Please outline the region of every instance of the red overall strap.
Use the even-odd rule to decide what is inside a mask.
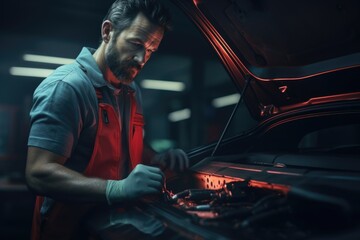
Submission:
[[[130,129],[128,138],[129,140],[129,146],[131,165],[131,169],[135,168],[136,165],[142,162],[143,144],[143,133],[144,119],[142,114],[137,113],[137,110],[135,96],[134,92],[130,92],[130,100],[131,108],[130,113],[131,117],[129,129]]]
[[[94,147],[94,151],[90,161],[85,171],[84,175],[91,177],[98,177],[104,179],[110,179],[117,180],[120,178],[119,173],[121,172],[120,169],[121,164],[118,163],[121,161],[121,129],[120,122],[112,106],[108,104],[99,103],[99,121],[97,134]]]

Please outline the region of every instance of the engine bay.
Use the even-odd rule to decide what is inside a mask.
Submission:
[[[185,214],[186,218],[192,223],[228,239],[348,239],[344,236],[359,236],[360,214],[360,197],[359,176],[338,172],[331,174],[325,171],[321,174],[317,169],[315,174],[308,170],[296,169],[290,170],[277,167],[260,167],[253,165],[237,164],[231,163],[228,168],[225,162],[207,161],[194,167],[195,172],[184,178],[169,180],[169,189],[163,189],[164,197],[163,201],[180,212]]]

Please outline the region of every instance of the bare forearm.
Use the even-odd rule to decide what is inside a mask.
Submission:
[[[90,178],[56,163],[48,163],[37,170],[27,174],[27,181],[30,188],[34,190],[37,194],[42,195],[49,196],[55,199],[75,201],[97,202],[106,201],[105,194],[106,184],[106,180],[95,178]]]
[[[79,173],[68,168],[63,165],[66,161],[66,158],[46,150],[34,147],[29,147],[26,169],[26,178],[28,186],[37,194],[51,197],[55,199],[62,200],[96,202],[106,201],[105,191],[106,193],[106,180],[95,178],[89,178]]]

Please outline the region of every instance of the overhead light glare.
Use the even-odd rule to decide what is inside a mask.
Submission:
[[[50,75],[54,70],[54,69],[33,68],[23,67],[11,67],[9,71],[11,75],[17,76],[34,77],[39,77],[44,78]]]
[[[191,113],[190,109],[186,108],[187,109],[184,109],[170,113],[168,116],[168,119],[172,122],[176,122],[180,121],[185,120],[191,117]]]
[[[236,104],[239,100],[240,98],[240,94],[238,93],[234,93],[236,94],[233,94],[221,97],[214,99],[213,98],[212,104],[214,107],[219,108],[224,107],[230,105]]]
[[[163,90],[172,91],[184,91],[185,87],[185,84],[181,82],[168,81],[158,80],[145,79],[141,82],[141,86],[144,88],[149,89]]]
[[[53,64],[60,64],[58,65],[68,64],[74,62],[75,59],[58,57],[49,56],[30,54],[24,54],[23,56],[23,60],[26,61],[37,62]]]

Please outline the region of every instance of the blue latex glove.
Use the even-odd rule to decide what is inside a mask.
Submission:
[[[138,164],[129,175],[128,177],[122,180],[108,180],[106,188],[106,196],[107,200],[110,205],[116,202],[126,201],[130,200],[137,199],[146,195],[160,193],[163,185],[164,174],[162,172],[159,168],[155,167]]]
[[[181,149],[171,149],[163,153],[159,153],[155,155],[151,161],[152,165],[153,164],[159,165],[162,168],[168,168],[172,170],[179,171],[183,171],[189,167],[189,160],[185,152]]]

